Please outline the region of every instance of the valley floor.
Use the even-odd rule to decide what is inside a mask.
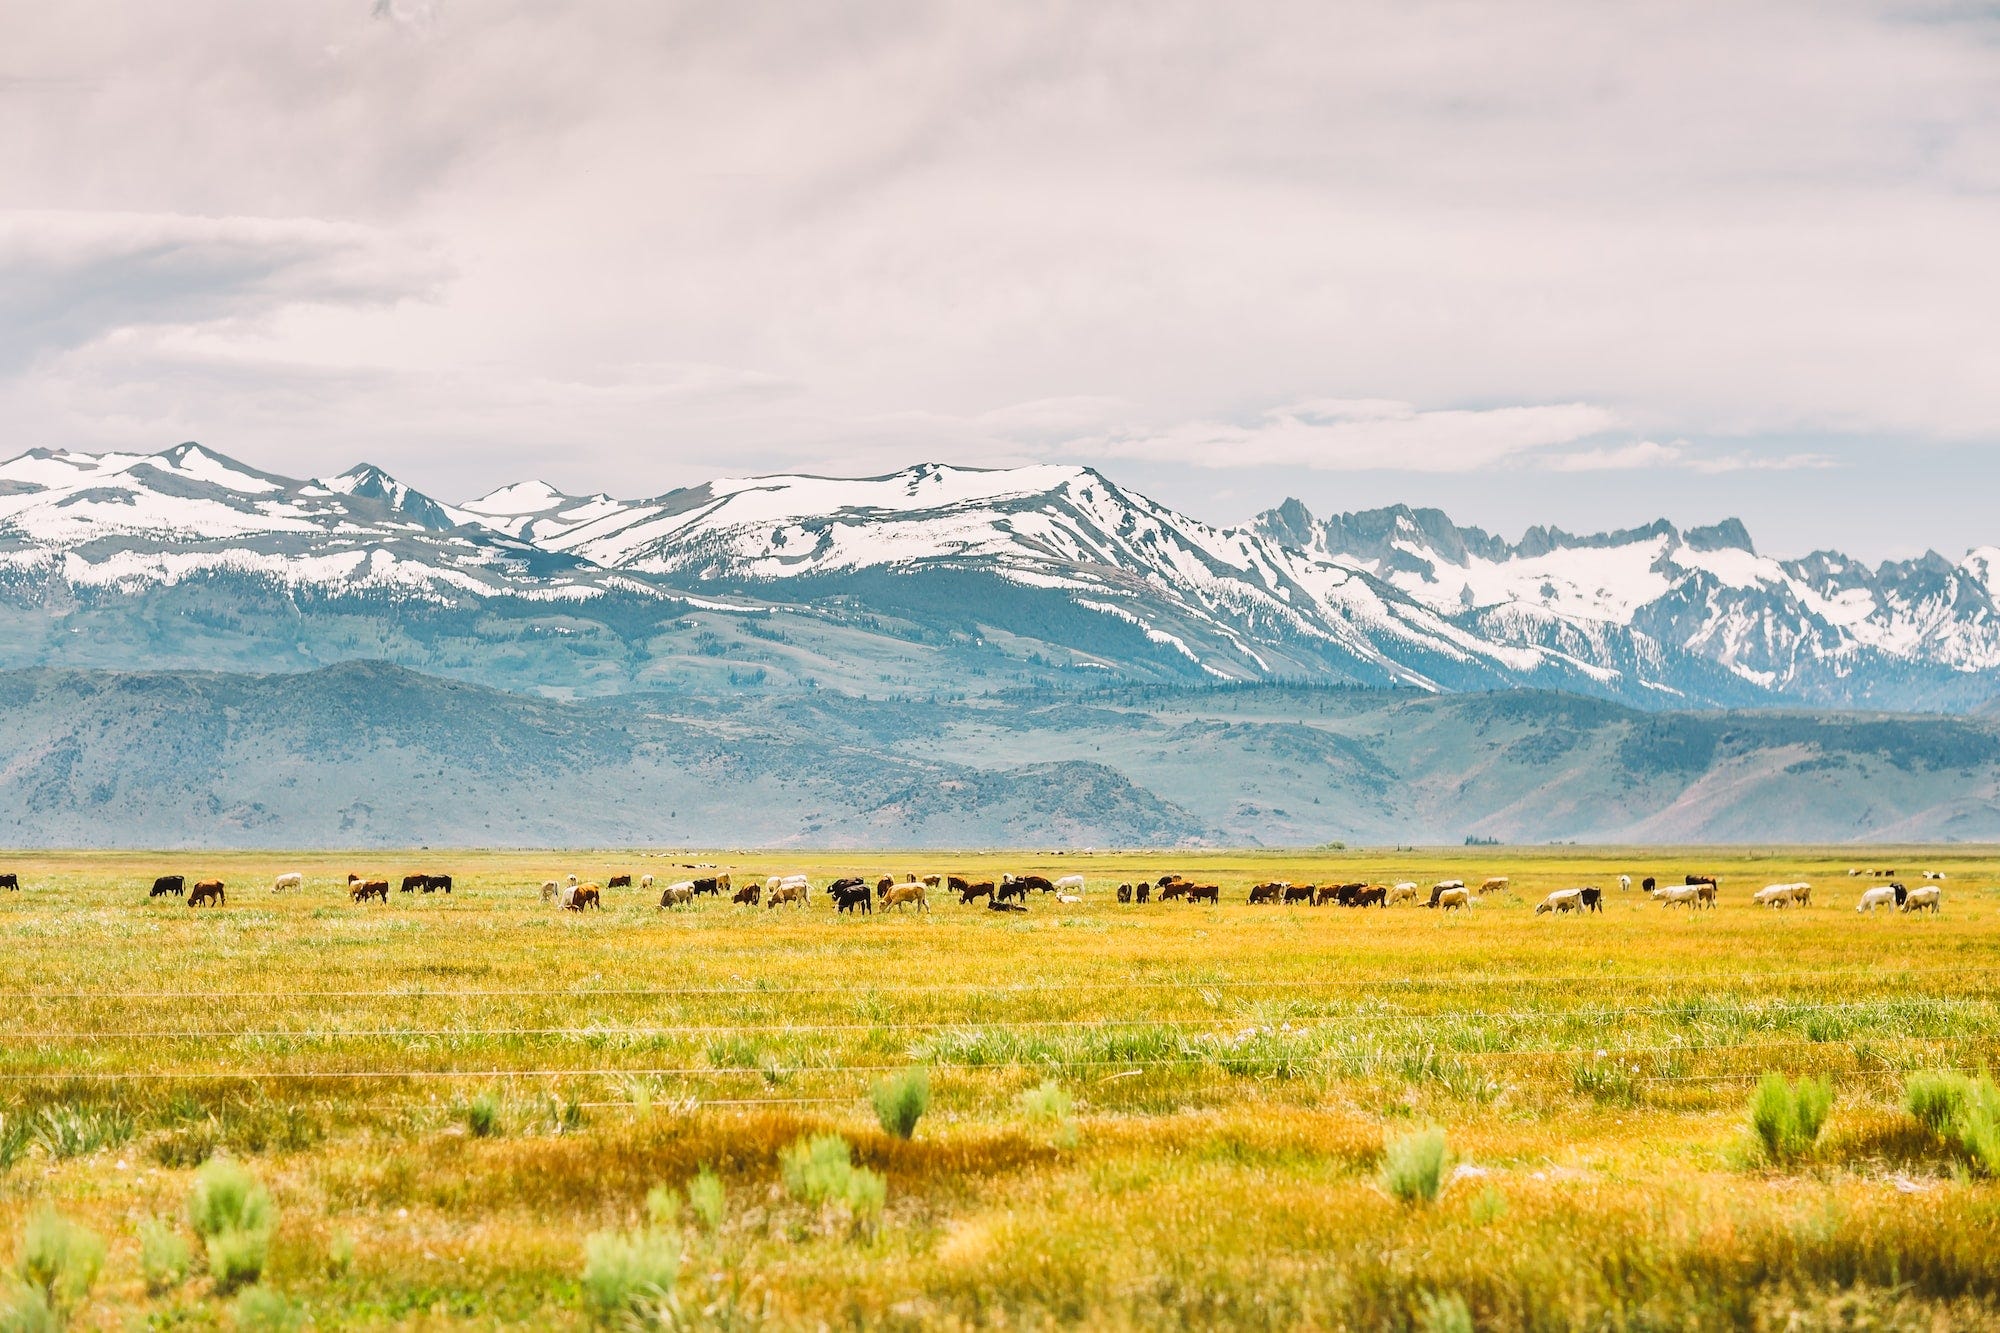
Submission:
[[[0,1049],[0,1251],[47,1205],[99,1235],[109,1253],[76,1322],[81,1327],[579,1327],[651,1316],[684,1327],[2000,1328],[2000,1186],[1901,1109],[1909,1074],[1990,1066],[2000,1051],[2000,851],[1956,848],[1776,852],[1576,849],[1123,855],[628,853],[27,853],[5,861],[23,889],[0,893],[0,968],[9,1021]],[[545,879],[688,875],[688,861],[766,872],[1087,875],[1082,904],[1032,894],[1024,916],[936,899],[932,912],[836,917],[821,894],[806,909],[700,905],[666,912],[636,888],[608,890],[602,912],[563,913],[539,894]],[[271,1191],[279,1216],[260,1284],[229,1296],[184,1217],[198,1167],[216,1153],[241,1163]],[[1511,878],[1470,912],[1246,906],[1251,883],[1480,878]],[[1748,1130],[1752,1086],[1770,1070],[1831,1077],[1834,1107],[1815,1147],[1778,1165]],[[1948,873],[1941,915],[1856,914],[1857,864]],[[1398,1202],[1386,1187],[1385,1146],[1436,1126],[1452,1156],[1435,1202]],[[870,1090],[914,1066],[929,1072],[929,1106],[908,1142],[883,1132]],[[1720,908],[1694,914],[1615,887],[1619,872],[1677,882],[1690,870],[1721,877]],[[1115,903],[1114,885],[1171,871],[1222,887],[1221,906]],[[347,873],[451,872],[455,892],[351,904]],[[786,1166],[796,1143],[837,1134],[887,1189],[879,1200],[835,1165]],[[162,873],[228,881],[219,910],[145,894]],[[1603,914],[1535,916],[1544,892],[1585,882],[1605,886]],[[1809,909],[1754,908],[1754,888],[1803,878],[1816,886]],[[649,1302],[602,1309],[662,1266],[678,1271]],[[161,1266],[165,1234],[193,1246],[192,1272]],[[297,870],[304,890],[272,893],[273,875]]]

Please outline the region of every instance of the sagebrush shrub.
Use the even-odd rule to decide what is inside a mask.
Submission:
[[[220,1292],[227,1292],[260,1279],[276,1222],[276,1210],[268,1193],[245,1168],[227,1158],[215,1157],[200,1169],[188,1200],[189,1226],[203,1239],[209,1272]]]
[[[886,1199],[886,1182],[880,1175],[852,1163],[850,1146],[843,1137],[831,1134],[795,1142],[781,1155],[781,1169],[786,1188],[796,1199],[816,1205],[845,1207],[857,1224],[870,1224],[881,1215]]]
[[[464,1119],[468,1129],[474,1137],[495,1137],[502,1132],[502,1104],[498,1095],[489,1091],[474,1097],[465,1109]]]
[[[873,1089],[873,1105],[884,1133],[905,1140],[912,1138],[916,1126],[928,1109],[930,1101],[930,1087],[927,1069],[920,1066],[882,1080]]]
[[[1760,1080],[1752,1097],[1750,1112],[1751,1125],[1770,1161],[1786,1163],[1812,1152],[1829,1113],[1833,1096],[1830,1080],[1803,1078],[1793,1085],[1780,1074],[1767,1072]]]
[[[1404,1203],[1430,1203],[1435,1201],[1443,1186],[1449,1161],[1449,1152],[1445,1134],[1441,1129],[1433,1128],[1407,1134],[1387,1142],[1381,1181],[1391,1196]]]
[[[21,1282],[40,1296],[41,1301],[60,1323],[86,1299],[102,1267],[106,1246],[95,1233],[60,1216],[46,1203],[30,1219],[25,1229],[16,1268]]]
[[[687,1190],[689,1207],[705,1229],[712,1233],[720,1227],[725,1214],[726,1198],[724,1188],[719,1178],[707,1168],[703,1168],[689,1183]]]
[[[294,1333],[307,1325],[306,1312],[281,1294],[266,1287],[252,1287],[241,1294],[234,1306],[235,1324],[240,1333]]]
[[[1910,1114],[1981,1176],[2000,1177],[2000,1091],[1987,1073],[1974,1076],[1945,1072],[1923,1072],[1911,1075],[1905,1087],[1904,1105]]]
[[[581,1280],[585,1298],[593,1315],[602,1322],[649,1323],[648,1314],[670,1304],[679,1273],[680,1253],[667,1236],[649,1231],[634,1234],[598,1233],[586,1238],[586,1261]]]
[[[185,1282],[191,1266],[192,1258],[190,1245],[166,1219],[153,1218],[142,1222],[139,1228],[141,1269],[148,1292],[157,1296]]]

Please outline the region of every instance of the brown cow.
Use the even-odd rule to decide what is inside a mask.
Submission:
[[[1160,901],[1168,901],[1188,896],[1193,886],[1186,881],[1177,879],[1170,882],[1161,882],[1159,896]]]
[[[1277,903],[1281,901],[1283,893],[1288,886],[1277,882],[1273,882],[1254,886],[1250,889],[1247,902],[1253,905],[1261,903]]]
[[[1365,908],[1372,905],[1386,908],[1388,889],[1382,885],[1375,885],[1364,888],[1354,896],[1352,902],[1344,902],[1343,905]]]
[[[761,885],[756,883],[750,883],[735,891],[732,896],[731,901],[738,904],[758,905],[761,895]]]
[[[767,899],[766,906],[773,909],[782,903],[794,902],[803,907],[806,903],[806,888],[798,884],[780,884],[772,889]]]
[[[949,891],[962,893],[970,883],[963,877],[956,875],[948,875],[945,880],[945,884]]]
[[[914,902],[921,910],[928,911],[928,905],[924,885],[911,883],[892,888],[882,900],[884,908],[894,907],[899,909]]]
[[[969,883],[954,876],[951,882],[955,884],[961,897],[961,904],[966,906],[982,896],[991,900],[996,888],[994,882],[989,880],[976,883]]]
[[[611,876],[607,881],[607,888],[629,887],[632,885],[632,876],[627,873]]]
[[[1304,902],[1310,905],[1314,900],[1318,888],[1310,883],[1301,885],[1288,885],[1284,888],[1282,900],[1287,905],[1297,902]]]
[[[1219,885],[1202,885],[1200,886],[1187,886],[1187,900],[1191,903],[1205,901],[1219,904]]]
[[[408,874],[403,877],[400,887],[400,892],[409,893],[426,886],[427,877],[422,874]]]
[[[1150,898],[1152,887],[1149,882],[1142,880],[1136,886],[1134,890],[1135,902],[1141,904],[1147,903]]]
[[[365,902],[371,897],[378,897],[386,904],[389,892],[388,880],[363,881],[358,877],[350,875],[349,882],[351,900],[357,903]]]
[[[199,881],[190,890],[187,901],[189,907],[194,907],[213,900],[216,905],[226,905],[223,881]]]
[[[601,909],[601,890],[595,883],[580,885],[570,893],[564,904],[565,909],[581,912],[587,907]]]

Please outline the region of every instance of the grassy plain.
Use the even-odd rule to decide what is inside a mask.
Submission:
[[[672,1318],[690,1327],[1341,1327],[1364,1328],[2000,1327],[2000,1186],[1951,1161],[1898,1107],[1908,1072],[1990,1065],[2000,1053],[2000,855],[1986,849],[1722,851],[1479,848],[1452,851],[1111,855],[710,853],[19,854],[23,892],[0,894],[0,1111],[0,1235],[16,1238],[45,1201],[103,1236],[110,1251],[80,1326],[224,1327],[259,1319],[200,1275],[147,1290],[138,1235],[149,1219],[180,1221],[197,1165],[220,1151],[269,1185],[281,1215],[263,1283],[319,1327],[588,1326],[581,1274],[591,1233],[642,1229],[649,1190],[713,1169],[724,1189],[720,1224],[667,1220],[657,1230],[682,1258]],[[659,910],[636,890],[611,890],[602,913],[559,912],[534,891],[545,877],[674,874],[685,859],[755,871],[1087,874],[1081,906],[1036,897],[1025,918],[939,901],[931,913],[838,918],[827,908]],[[1513,879],[1471,913],[1247,907],[1252,882],[1476,878]],[[1761,1160],[1745,1127],[1750,1088],[1763,1070],[1831,1075],[1836,1102],[1817,1149],[1782,1169]],[[797,1200],[781,1186],[781,1153],[830,1130],[888,1185],[878,1225]],[[1434,1205],[1396,1203],[1380,1182],[1385,1141],[1431,1125],[1444,1129],[1456,1169]],[[1855,914],[1852,864],[1949,873],[1942,915]],[[874,1084],[915,1064],[928,1067],[932,1101],[910,1142],[883,1134],[868,1101]],[[1722,876],[1721,908],[1695,915],[1616,890],[1615,876],[1699,871]],[[1224,886],[1222,906],[1117,905],[1113,885],[1173,869]],[[457,892],[352,906],[340,883],[348,872],[452,871]],[[144,896],[153,874],[225,878],[230,903],[213,911]],[[1533,916],[1542,892],[1588,881],[1606,886],[1606,912],[1584,919]],[[1770,912],[1747,903],[1754,887],[1799,877],[1816,883],[1810,909]],[[268,890],[282,870],[305,872],[303,893]]]

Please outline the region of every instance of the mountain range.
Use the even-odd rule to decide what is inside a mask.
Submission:
[[[1828,550],[1791,560],[1759,554],[1740,522],[1682,530],[1669,523],[1585,536],[1534,527],[1513,543],[1430,510],[1394,507],[1320,518],[1290,499],[1236,529],[1208,525],[1126,490],[1091,468],[1051,465],[984,471],[928,464],[879,478],[732,477],[646,499],[567,495],[531,480],[456,505],[430,498],[369,464],[317,481],[278,477],[190,442],[152,455],[35,449],[0,465],[0,668],[303,670],[359,659],[388,661],[451,678],[559,698],[641,692],[840,691],[860,696],[961,697],[1024,688],[1273,681],[1391,686],[1433,693],[1522,688],[1564,690],[1649,709],[1783,705],[1973,712],[2000,696],[2000,549],[1867,565]]]

